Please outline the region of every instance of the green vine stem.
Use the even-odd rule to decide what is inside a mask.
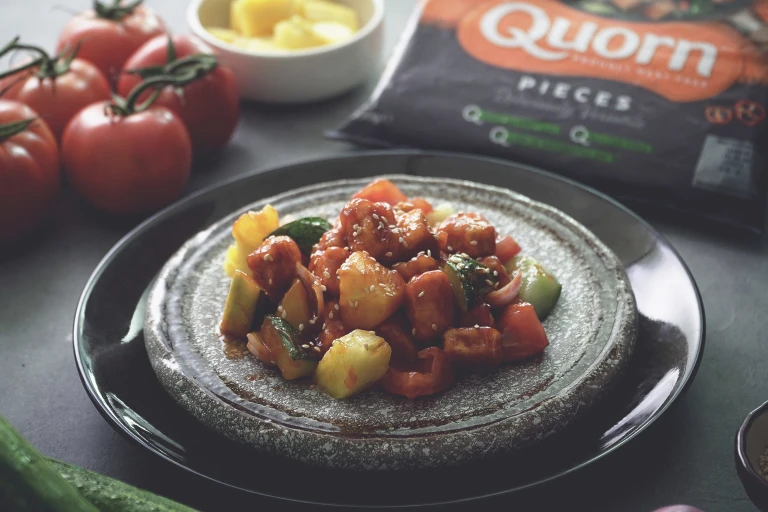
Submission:
[[[20,66],[12,68],[0,73],[0,79],[8,77],[36,67],[38,68],[37,75],[40,79],[49,78],[53,79],[68,72],[72,61],[76,57],[80,46],[79,42],[70,53],[66,48],[60,54],[53,57],[49,56],[45,50],[37,46],[33,45],[19,43],[18,35],[0,50],[0,58],[11,51],[18,50],[23,50],[37,53],[38,57]]]
[[[129,4],[122,5],[121,0],[115,0],[110,4],[103,3],[98,0],[94,0],[93,8],[98,17],[117,22],[121,20],[125,17],[133,13],[135,9],[143,3],[143,0],[135,0]]]
[[[0,142],[3,142],[13,136],[25,130],[34,122],[39,118],[34,117],[32,118],[26,119],[0,125]]]

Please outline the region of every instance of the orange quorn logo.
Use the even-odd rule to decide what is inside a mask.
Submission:
[[[464,50],[477,59],[493,66],[525,72],[569,76],[581,76],[619,81],[649,89],[671,100],[680,102],[695,101],[713,97],[725,90],[737,80],[745,67],[743,47],[747,42],[731,28],[715,23],[649,23],[629,22],[599,17],[575,10],[553,0],[532,0],[506,1],[494,0],[477,5],[461,17],[457,27],[458,39]]]

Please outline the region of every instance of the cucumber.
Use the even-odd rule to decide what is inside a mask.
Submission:
[[[312,251],[312,247],[319,241],[323,234],[331,229],[332,225],[325,219],[318,217],[305,217],[281,226],[268,235],[268,237],[277,236],[287,236],[294,240],[302,253],[306,255],[310,255]]]
[[[474,306],[482,301],[486,294],[495,289],[498,279],[488,267],[465,255],[455,254],[449,257],[442,269],[449,279],[458,305],[462,311],[466,312]]]
[[[240,271],[234,272],[226,301],[219,330],[224,334],[240,338],[244,338],[250,330],[256,311],[261,290],[251,277]]]
[[[274,360],[285,379],[289,380],[312,375],[318,365],[319,353],[301,346],[306,344],[301,339],[300,332],[283,319],[273,315],[266,315],[260,333],[263,342],[271,352]]]
[[[522,279],[519,295],[521,301],[532,304],[538,318],[541,322],[551,313],[559,299],[562,287],[555,277],[533,258],[520,255],[507,262],[505,267],[511,276],[520,271]]]
[[[143,511],[166,512],[195,512],[194,509],[129,485],[123,482],[68,464],[53,460],[48,460],[53,468],[70,484],[78,490],[81,495],[102,512],[134,512]]]
[[[98,512],[98,510],[79,494],[76,488],[69,484],[50,464],[40,453],[17,433],[6,420],[0,417],[0,496],[3,500],[3,510],[46,512]]]

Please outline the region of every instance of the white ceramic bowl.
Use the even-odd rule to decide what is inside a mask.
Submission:
[[[187,16],[192,32],[211,46],[218,56],[221,63],[232,69],[237,78],[241,96],[249,100],[277,103],[297,103],[317,101],[338,95],[366,81],[378,70],[383,44],[383,22],[384,0],[335,0],[352,8],[357,12],[361,28],[352,39],[342,43],[309,49],[279,53],[257,52],[236,47],[213,37],[205,27],[228,27],[231,0],[192,0],[188,9]]]

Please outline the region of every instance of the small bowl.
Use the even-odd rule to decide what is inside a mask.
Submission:
[[[192,0],[188,9],[187,16],[192,32],[210,45],[218,56],[221,63],[232,69],[237,78],[241,97],[250,100],[275,103],[303,103],[316,101],[336,96],[363,83],[377,72],[383,46],[383,22],[384,0],[335,0],[352,8],[357,12],[361,27],[352,39],[345,42],[303,50],[288,51],[284,53],[270,52],[258,52],[242,49],[217,39],[207,31],[205,27],[228,27],[231,0]]]
[[[768,401],[749,414],[745,419],[736,436],[736,464],[738,473],[744,487],[750,499],[759,509],[764,511],[768,510],[768,480],[761,476],[759,470],[759,459],[768,447]]]

